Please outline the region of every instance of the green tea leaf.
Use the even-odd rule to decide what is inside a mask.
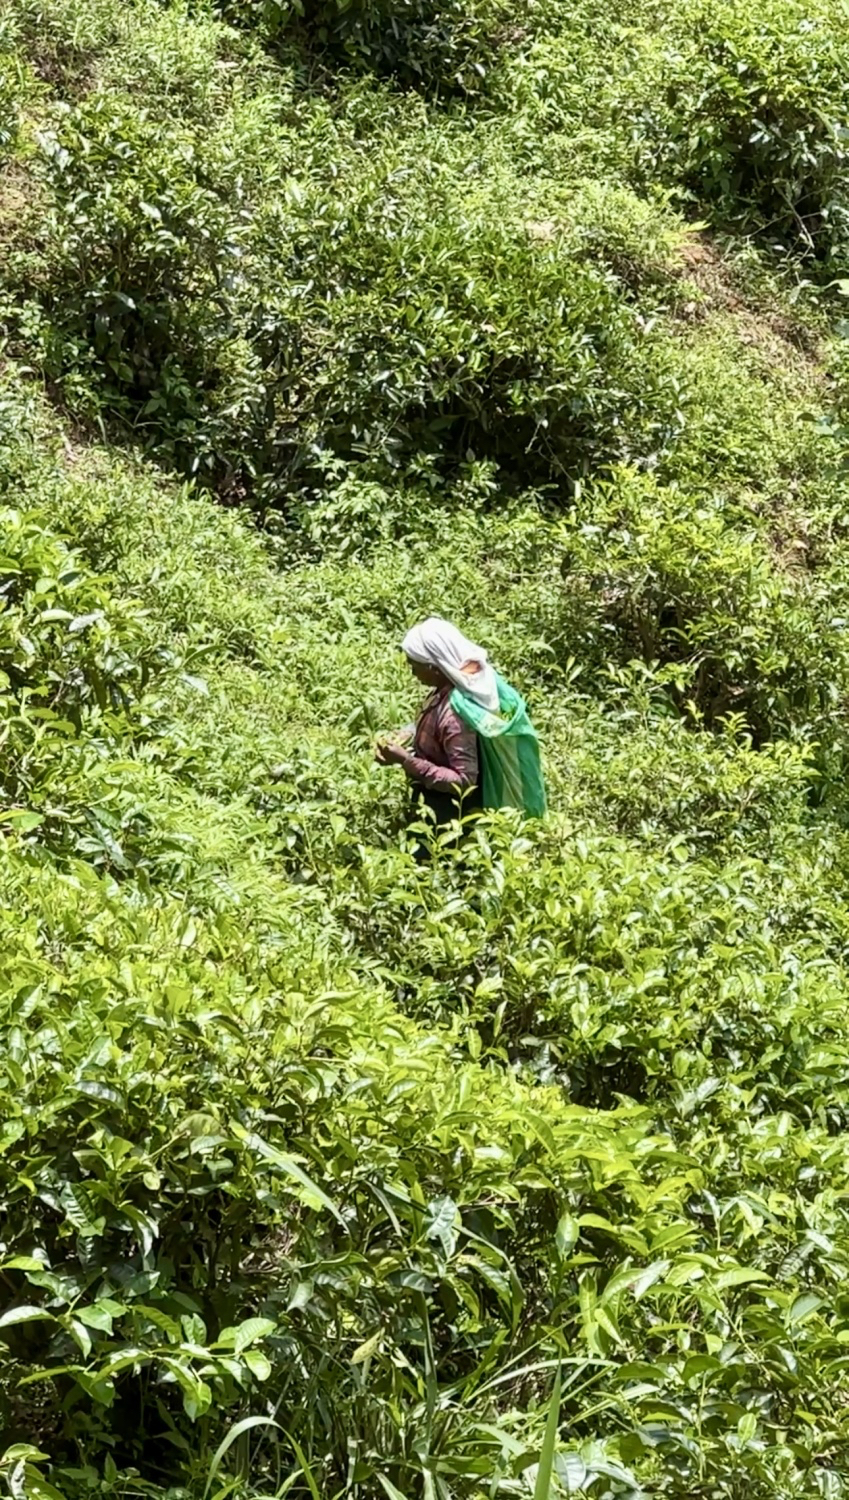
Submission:
[[[33,1305],[21,1305],[16,1307],[9,1308],[0,1315],[0,1328],[8,1327],[23,1323],[37,1321],[54,1321],[52,1315],[43,1309]]]

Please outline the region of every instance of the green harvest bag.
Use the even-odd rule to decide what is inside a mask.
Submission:
[[[482,763],[482,793],[484,807],[516,806],[523,809],[529,817],[542,817],[546,810],[546,798],[537,735],[530,721],[524,699],[496,673],[500,714],[491,713],[458,690],[451,694],[451,706],[466,725],[474,730],[478,736]]]

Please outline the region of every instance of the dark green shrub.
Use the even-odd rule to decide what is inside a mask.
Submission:
[[[178,128],[164,135],[162,125],[125,101],[95,96],[60,117],[55,129],[41,136],[41,169],[52,198],[41,301],[46,316],[46,366],[49,377],[64,381],[67,397],[88,416],[118,417],[144,434],[151,429],[164,437],[165,451],[190,468],[193,433],[205,410],[207,388],[216,381],[215,356],[227,326],[224,281],[236,270],[238,254],[233,210],[226,200],[227,168],[221,160],[214,172],[192,135]]]
[[[349,201],[315,197],[287,221],[270,221],[260,259],[271,269],[271,245],[289,234],[288,252],[249,333],[266,399],[262,417],[273,467],[294,473],[316,449],[350,462],[366,458],[385,475],[419,467],[449,476],[470,458],[495,461],[508,479],[563,485],[602,461],[647,454],[668,441],[679,420],[680,397],[671,349],[658,332],[651,332],[622,295],[613,274],[593,264],[562,235],[540,241],[514,211],[467,213],[436,185],[404,211],[388,183],[377,181]]]
[[[531,5],[520,20],[504,0],[405,0],[277,0],[218,0],[218,12],[230,22],[256,28],[269,44],[286,46],[301,37],[339,61],[393,75],[403,82],[443,94],[478,94],[502,49],[518,46],[531,31],[540,5]]]
[[[711,205],[722,220],[757,230],[798,250],[829,257],[846,244],[849,231],[849,67],[846,12],[839,0],[819,0],[812,5],[790,0],[771,0],[757,8],[733,0],[709,7],[699,3],[681,12],[672,26],[678,41],[665,47],[662,62],[651,76],[648,110],[654,121],[662,160],[699,200]]]
[[[509,480],[566,486],[599,463],[643,458],[664,448],[679,427],[681,397],[672,345],[636,308],[616,272],[597,263],[594,231],[583,237],[575,228],[539,237],[510,178],[493,201],[466,208],[439,168],[412,180],[407,201],[397,199],[392,158],[374,167],[352,154],[352,181],[340,191],[295,182],[253,216],[235,157],[219,140],[179,130],[164,138],[160,126],[124,101],[94,96],[63,117],[42,143],[43,169],[53,202],[40,276],[47,372],[85,415],[121,421],[170,462],[266,507],[279,503],[282,486],[322,483],[328,464],[368,464],[378,479],[403,473],[452,478],[470,459],[494,462]],[[615,241],[616,202],[595,206],[607,243]],[[635,233],[625,225],[616,251],[627,279]]]
[[[156,658],[140,637],[136,609],[113,601],[105,587],[87,571],[77,556],[48,529],[42,517],[0,508],[3,541],[0,562],[0,720],[4,749],[0,788],[13,807],[12,819],[37,827],[45,807],[54,801],[53,772],[85,730],[114,739],[130,730],[132,713],[148,682]]]
[[[800,728],[813,736],[834,737],[843,722],[846,669],[843,621],[823,612],[836,607],[836,594],[826,606],[827,584],[803,579],[771,557],[754,527],[743,531],[736,516],[730,525],[720,505],[627,474],[609,486],[594,486],[570,516],[564,530],[567,546],[563,567],[569,617],[574,620],[574,636],[605,670],[611,654],[624,661],[634,657],[657,669],[681,711],[708,725],[739,715],[758,744]]]

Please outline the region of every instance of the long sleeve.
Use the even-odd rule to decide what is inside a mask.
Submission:
[[[449,792],[458,788],[465,792],[479,783],[479,760],[476,734],[463,723],[447,703],[439,713],[435,727],[438,740],[438,751],[441,763],[420,754],[412,754],[405,763],[410,778],[429,789]]]

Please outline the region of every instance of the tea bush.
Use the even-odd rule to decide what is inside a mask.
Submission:
[[[277,499],[281,484],[319,479],[327,463],[366,462],[384,476],[407,470],[453,476],[469,453],[527,479],[559,484],[600,461],[649,453],[677,430],[680,393],[671,349],[628,304],[612,275],[595,264],[596,244],[590,232],[541,239],[517,203],[465,208],[439,171],[423,175],[411,205],[401,211],[392,189],[392,156],[376,171],[353,158],[357,175],[346,195],[317,183],[295,184],[282,205],[254,217],[237,155],[220,133],[201,142],[192,131],[162,140],[159,125],[128,102],[95,96],[61,118],[42,143],[45,179],[53,204],[41,302],[47,372],[82,413],[121,420],[185,470],[249,490],[263,508]],[[258,268],[249,284],[241,274],[245,256]],[[621,248],[610,259],[624,268]]]
[[[266,43],[277,48],[302,37],[310,47],[342,63],[386,73],[440,95],[474,95],[480,92],[489,72],[502,50],[520,44],[532,32],[541,5],[531,6],[520,24],[503,0],[449,0],[449,4],[437,5],[431,0],[357,0],[345,5],[336,0],[218,0],[218,12],[227,20],[257,30]]]
[[[52,822],[66,818],[68,810],[56,805],[56,770],[67,750],[73,751],[83,735],[121,738],[156,663],[156,653],[143,642],[132,609],[115,605],[98,581],[88,575],[72,552],[32,516],[7,509],[3,512],[4,554],[0,560],[1,629],[0,634],[0,682],[5,752],[2,789],[10,804],[4,816],[18,827],[37,827],[45,817]]]
[[[688,450],[690,467],[709,464],[717,436],[694,442],[709,416],[712,394],[699,389],[701,351],[690,359],[663,315],[678,299],[675,258],[682,230],[656,191],[646,197],[578,171],[567,186],[552,159],[529,180],[522,165],[533,114],[507,147],[488,122],[470,131],[438,121],[376,86],[356,86],[332,108],[319,96],[296,103],[289,75],[267,73],[248,55],[229,94],[220,79],[236,67],[230,30],[216,30],[186,19],[186,79],[173,64],[181,106],[179,125],[164,137],[159,127],[170,96],[155,86],[144,110],[132,88],[116,89],[107,65],[110,37],[123,36],[136,70],[166,67],[174,41],[163,20],[120,21],[103,0],[102,20],[87,18],[99,56],[93,81],[73,108],[52,113],[38,131],[39,194],[18,235],[5,316],[20,355],[35,358],[75,411],[89,420],[119,424],[165,459],[236,499],[249,497],[262,512],[303,498],[352,468],[370,482],[422,477],[431,488],[459,478],[466,462],[496,463],[505,482],[554,486],[567,497],[577,476],[622,459],[674,470]],[[737,398],[743,420],[759,396],[755,371]],[[731,338],[714,377],[731,383],[737,352]],[[17,24],[29,38],[34,18],[22,2]],[[742,432],[725,465],[751,451]],[[300,129],[279,124],[295,108]],[[37,60],[36,35],[25,44]]]
[[[219,286],[239,253],[231,232],[232,216],[218,183],[213,189],[189,137],[161,139],[161,125],[117,100],[95,99],[65,116],[55,133],[44,135],[42,148],[47,178],[56,198],[57,218],[52,226],[55,256],[45,310],[50,320],[46,359],[48,372],[61,377],[71,355],[70,391],[86,392],[86,375],[104,383],[112,413],[139,423],[165,421],[172,446],[178,451],[199,417],[202,387],[214,377]]]
[[[0,186],[0,997],[0,1491],[15,1500],[421,1497],[425,1500],[834,1498],[847,1492],[846,993],[849,952],[844,728],[847,513],[839,285],[822,290],[790,254],[790,220],[755,244],[720,240],[676,211],[683,187],[727,224],[762,225],[768,188],[792,177],[778,133],[744,185],[688,161],[682,120],[721,119],[725,42],[688,68],[696,10],[460,7],[322,10],[154,1],[9,0],[0,19],[5,161]],[[373,763],[374,735],[415,715],[421,699],[397,648],[407,626],[433,610],[457,619],[522,690],[541,735],[551,811],[542,825],[487,813],[459,847],[408,829],[404,778]],[[705,19],[712,36],[737,36],[783,102],[839,95],[824,9],[803,47],[794,0],[751,20],[726,7]],[[807,225],[824,256],[840,221],[839,161],[807,164],[834,184],[834,210]]]
[[[163,121],[173,121],[175,109],[183,118],[213,121],[217,111],[232,95],[226,81],[236,60],[245,81],[261,72],[255,50],[234,32],[229,33],[201,13],[203,8],[176,0],[163,5],[157,0],[135,0],[128,7],[115,0],[18,0],[5,10],[0,45],[19,63],[25,59],[36,78],[56,92],[61,100],[71,104],[96,93],[132,93],[145,110]]]
[[[56,863],[38,828],[26,824],[4,844],[6,1044],[5,1201],[4,1432],[34,1494],[49,1479],[67,1495],[117,1483],[155,1485],[162,1465],[192,1492],[219,1471],[262,1492],[279,1470],[295,1490],[443,1483],[473,1495],[484,1479],[511,1494],[540,1448],[550,1360],[567,1354],[561,1473],[582,1473],[591,1493],[626,1494],[658,1477],[668,1494],[690,1494],[698,1472],[724,1473],[727,1433],[756,1432],[745,1451],[758,1484],[827,1464],[842,1418],[841,1318],[845,1237],[830,1185],[840,1180],[844,1058],[839,1019],[846,934],[839,849],[804,854],[804,805],[775,801],[785,832],[772,863],[694,861],[681,834],[666,852],[581,831],[580,810],[536,835],[496,825],[425,874],[387,838],[385,793],[353,709],[371,694],[376,715],[407,711],[388,646],[414,577],[426,593],[445,561],[387,544],[354,563],[307,562],[275,575],[265,543],[204,501],[112,456],[53,450],[50,423],[21,403],[4,452],[23,512],[36,492],[57,524],[75,524],[84,569],[107,558],[113,587],[134,601],[135,650],[165,653],[136,720],[119,725],[99,778],[65,760],[89,796],[113,779],[147,816],[131,828],[122,863],[72,822]],[[536,566],[549,528],[539,511],[505,521],[478,512],[455,583],[471,604],[490,548],[501,552],[505,661],[518,666],[527,637],[510,620],[510,568]],[[243,794],[276,743],[291,759],[253,808]],[[707,1379],[726,1417],[708,1420],[690,1397]],[[802,1400],[814,1417],[792,1449],[781,1435]],[[624,756],[621,719],[592,733]],[[550,755],[558,762],[559,701],[550,705]],[[334,695],[350,706],[348,727],[327,716]],[[775,763],[783,784],[799,774],[788,757]],[[721,1359],[732,1315],[739,1347]]]
[[[646,333],[606,275],[576,258],[562,242],[536,243],[524,225],[500,223],[488,212],[453,221],[449,255],[439,217],[453,212],[453,204],[442,202],[438,187],[423,202],[429,220],[398,225],[394,204],[371,197],[357,206],[356,218],[324,202],[327,239],[317,242],[312,227],[317,211],[302,220],[294,250],[298,273],[313,290],[301,300],[299,338],[302,360],[315,371],[313,381],[294,389],[282,358],[291,359],[291,344],[269,340],[263,363],[286,401],[275,400],[274,417],[283,451],[309,440],[348,462],[361,453],[390,471],[412,461],[453,472],[467,455],[497,463],[505,474],[556,483],[613,454],[640,452],[658,440],[658,428],[674,426],[678,395],[665,347]]]
[[[737,714],[759,743],[803,726],[815,738],[838,729],[845,691],[843,619],[829,620],[822,609],[828,586],[829,606],[841,607],[833,579],[819,586],[777,565],[755,530],[727,523],[720,506],[625,474],[617,483],[596,491],[572,512],[567,528],[563,570],[574,637],[582,627],[591,643],[617,643],[624,659],[635,657],[664,669],[665,680],[682,710],[711,725]],[[604,537],[603,562],[597,544]]]
[[[675,19],[673,45],[657,60],[652,82],[659,85],[648,106],[663,159],[698,200],[711,205],[726,222],[733,221],[803,252],[838,258],[846,243],[847,149],[849,114],[845,44],[846,12],[842,2],[800,6],[780,0],[757,10],[733,3],[710,7],[686,6]]]

